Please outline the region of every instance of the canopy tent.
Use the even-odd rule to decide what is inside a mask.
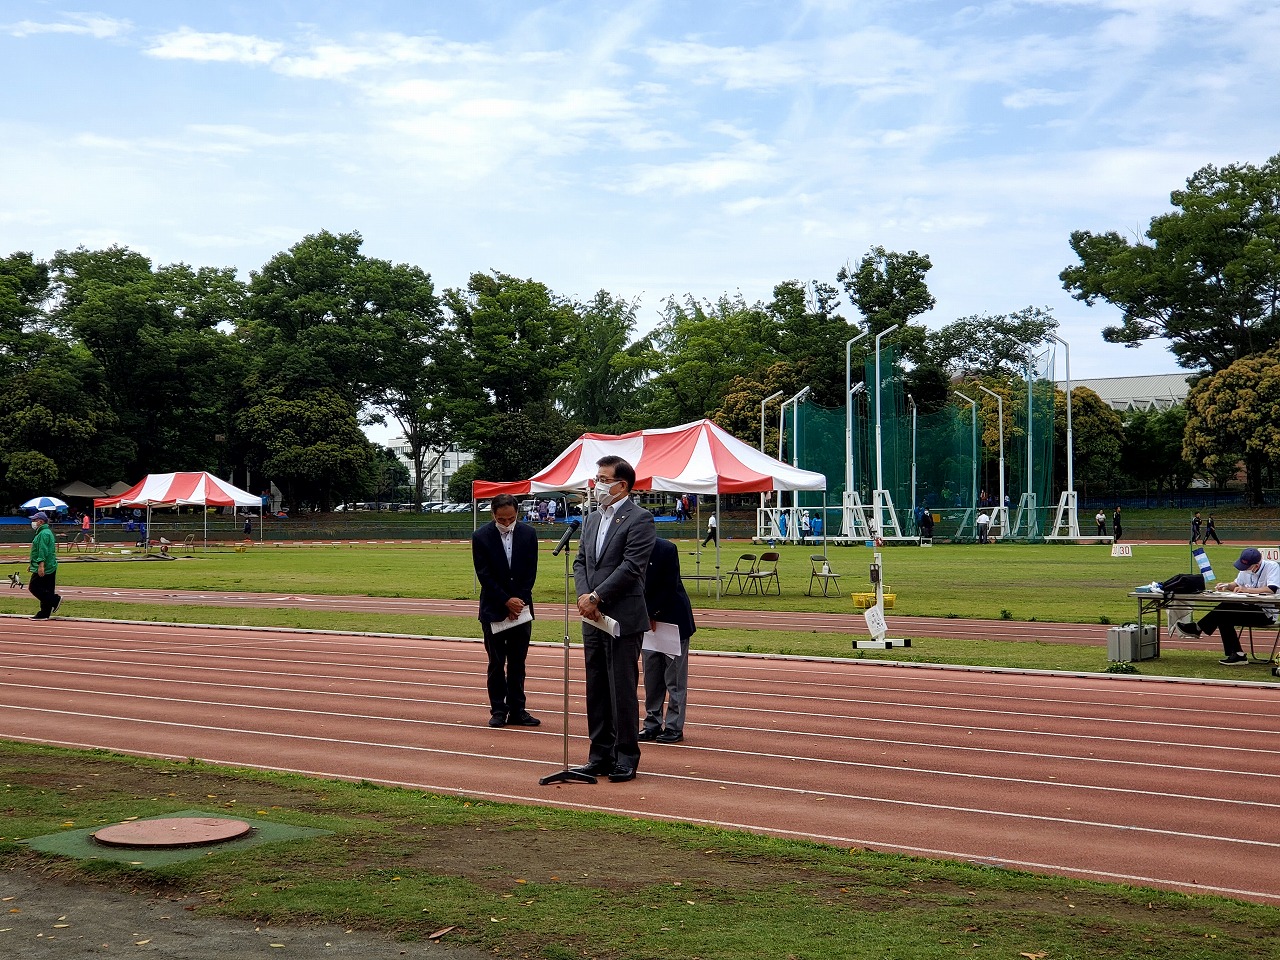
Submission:
[[[670,428],[643,430],[621,435],[585,434],[568,447],[559,457],[528,480],[505,482],[473,481],[473,498],[484,499],[503,493],[518,495],[583,489],[596,473],[596,461],[607,455],[619,455],[635,468],[637,479],[634,489],[716,495],[722,493],[753,493],[788,490],[825,490],[828,482],[823,474],[792,467],[759,451],[730,434],[708,419]]]
[[[260,539],[262,521],[261,498],[239,488],[207,472],[184,472],[150,475],[119,495],[95,498],[94,508],[121,506],[145,506],[147,510],[147,525],[150,529],[150,511],[152,506],[178,506],[187,505],[258,508],[260,519]],[[204,522],[204,538],[207,546],[207,511]]]
[[[64,498],[73,499],[92,499],[102,497],[106,495],[103,491],[80,481],[74,481],[63,487],[59,492]]]
[[[722,493],[755,493],[802,490],[825,491],[828,482],[823,474],[793,467],[761,452],[722,429],[711,420],[705,419],[671,428],[643,430],[621,435],[585,434],[572,443],[556,460],[527,480],[505,482],[473,481],[473,501],[505,493],[520,495],[584,489],[596,474],[598,460],[607,455],[619,455],[634,467],[636,474],[635,490],[718,495]],[[716,552],[717,590],[720,565],[720,504],[716,499]]]
[[[117,481],[105,489],[103,493],[97,496],[106,496],[110,497],[117,496],[131,489],[131,485],[124,481]]]

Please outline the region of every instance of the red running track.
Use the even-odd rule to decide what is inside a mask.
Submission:
[[[682,746],[645,746],[639,778],[627,784],[539,786],[538,779],[563,767],[561,646],[536,646],[530,653],[530,709],[545,721],[540,729],[488,729],[483,648],[476,642],[77,621],[0,620],[0,737],[372,781],[446,793],[708,824],[873,849],[1006,865],[1032,871],[1280,902],[1280,693],[1275,686],[1171,682],[1129,677],[1034,676],[854,662],[695,654],[690,673],[691,722]],[[579,655],[571,652],[570,763],[586,759]]]

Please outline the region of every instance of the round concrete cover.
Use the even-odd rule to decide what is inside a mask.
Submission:
[[[159,849],[214,844],[242,837],[252,829],[249,824],[239,820],[204,817],[178,817],[119,823],[97,831],[92,835],[96,841],[108,846]]]

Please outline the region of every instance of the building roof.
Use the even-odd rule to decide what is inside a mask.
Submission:
[[[1086,387],[1099,395],[1109,406],[1118,411],[1141,410],[1162,410],[1184,402],[1188,392],[1188,381],[1192,374],[1185,372],[1124,377],[1092,378],[1073,380],[1072,387]],[[1058,388],[1065,388],[1065,381],[1058,381]]]

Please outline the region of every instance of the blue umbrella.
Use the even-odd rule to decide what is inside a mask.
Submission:
[[[67,509],[67,504],[58,498],[46,496],[41,496],[27,501],[21,505],[21,509],[35,511],[58,511]]]

